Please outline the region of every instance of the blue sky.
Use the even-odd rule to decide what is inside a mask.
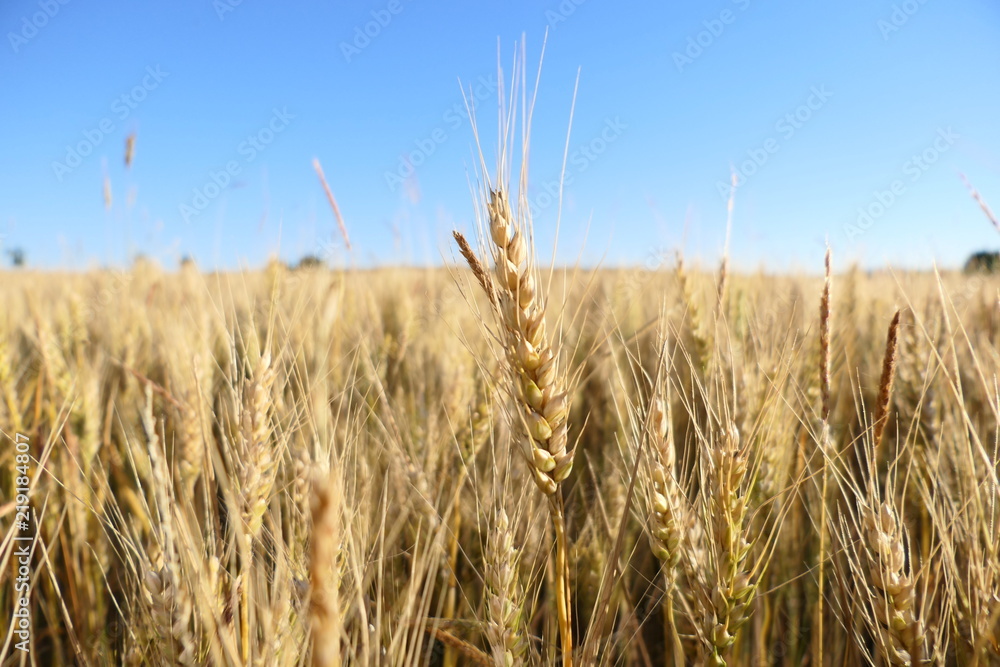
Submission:
[[[460,81],[475,98],[486,154],[494,155],[498,45],[508,78],[516,43],[524,34],[532,79],[547,28],[549,33],[534,120],[530,186],[538,243],[549,253],[557,213],[548,196],[560,173],[574,85],[580,71],[560,240],[559,260],[654,265],[677,249],[713,265],[723,250],[731,166],[738,170],[731,253],[738,268],[819,269],[826,238],[842,264],[856,260],[867,266],[958,266],[971,251],[1000,246],[1000,240],[958,177],[963,172],[996,209],[1000,206],[1000,3],[990,0],[806,3],[723,0],[666,3],[581,0],[534,2],[383,0],[347,3],[214,0],[85,3],[81,0],[5,0],[0,7],[0,121],[0,236],[5,248],[24,247],[31,265],[49,268],[123,264],[140,251],[170,267],[187,254],[204,267],[260,266],[272,252],[292,261],[307,253],[359,264],[434,264],[451,255],[450,230],[471,228],[474,210],[469,185],[477,165],[471,127],[464,114]],[[312,164],[319,157],[352,238],[354,260],[349,260]],[[134,164],[127,171],[123,160],[125,137],[136,133]],[[111,183],[112,207],[106,211],[102,197],[104,178]]]

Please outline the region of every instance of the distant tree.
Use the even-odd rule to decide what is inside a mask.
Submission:
[[[992,251],[979,251],[970,256],[963,269],[965,273],[994,273],[1000,271],[1000,252]]]
[[[6,253],[10,258],[13,267],[20,268],[24,266],[26,258],[25,251],[21,248],[13,248],[7,250]]]
[[[314,255],[309,254],[302,257],[297,264],[295,268],[298,269],[308,269],[321,267],[325,264],[322,259]]]

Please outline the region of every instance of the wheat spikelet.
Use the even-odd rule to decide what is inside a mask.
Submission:
[[[459,231],[454,231],[453,235],[459,247],[461,253],[473,272],[474,275],[487,296],[490,302],[494,307],[498,307],[496,292],[492,281],[465,237]]]

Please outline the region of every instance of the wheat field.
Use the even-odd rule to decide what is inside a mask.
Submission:
[[[0,665],[501,665],[1000,665],[1000,277],[990,272],[870,271],[836,263],[829,247],[810,274],[741,273],[729,267],[728,246],[718,267],[686,261],[680,252],[641,269],[557,266],[536,246],[527,192],[528,113],[519,161],[511,160],[516,114],[500,105],[500,155],[493,183],[481,153],[472,230],[456,232],[443,268],[362,268],[304,261],[294,269],[275,259],[260,271],[208,272],[186,261],[173,273],[141,258],[128,269],[70,273],[11,271],[0,282],[0,493],[0,605],[13,611],[0,648]],[[349,251],[347,228],[318,160],[313,164]]]
[[[19,441],[28,442],[33,535],[28,561],[30,660],[19,649],[18,622],[3,633],[2,664],[443,665],[595,664],[810,665],[901,664],[1000,665],[1000,489],[998,483],[1000,280],[987,275],[866,272],[849,267],[812,275],[770,276],[687,266],[680,257],[657,270],[544,268],[502,190],[483,196],[481,233],[443,269],[292,270],[275,261],[263,271],[207,274],[190,263],[173,273],[141,261],[127,271],[5,274],[0,292],[0,416],[5,442],[0,463],[5,538],[0,549],[0,606],[14,610],[19,542],[13,539]]]

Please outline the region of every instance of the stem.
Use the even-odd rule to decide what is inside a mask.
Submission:
[[[241,647],[241,655],[244,665],[250,665],[249,622],[249,601],[248,580],[244,579],[241,584],[240,623]]]
[[[824,421],[822,428],[822,462],[821,509],[819,529],[820,533],[820,541],[818,571],[818,595],[816,617],[817,640],[813,642],[816,649],[815,664],[819,667],[823,667],[824,661],[824,628],[825,572],[827,525],[828,461],[827,455],[830,442],[829,424]]]
[[[459,535],[461,528],[461,512],[459,506],[462,486],[465,476],[463,467],[463,474],[460,474],[459,482],[456,486],[452,504],[452,534],[450,540],[448,556],[448,584],[444,614],[445,619],[454,619],[456,611],[457,591],[457,576],[456,572],[457,564]],[[446,644],[443,663],[445,667],[457,667],[458,655],[457,650],[451,644]]]
[[[667,583],[668,588],[665,601],[666,611],[666,616],[673,648],[673,658],[675,666],[682,667],[685,663],[684,653],[682,643],[676,627],[674,605],[673,603],[675,588],[672,583]]]
[[[240,549],[243,553],[242,561],[244,569],[239,578],[240,604],[240,639],[242,660],[244,665],[250,665],[250,593],[249,589],[252,577],[253,559],[253,547],[249,537],[245,535],[241,541]]]
[[[573,661],[572,621],[571,614],[571,600],[568,563],[568,553],[562,496],[557,492],[551,496],[549,505],[552,522],[555,530],[556,548],[556,597],[559,625],[562,647],[563,667],[572,667]]]

